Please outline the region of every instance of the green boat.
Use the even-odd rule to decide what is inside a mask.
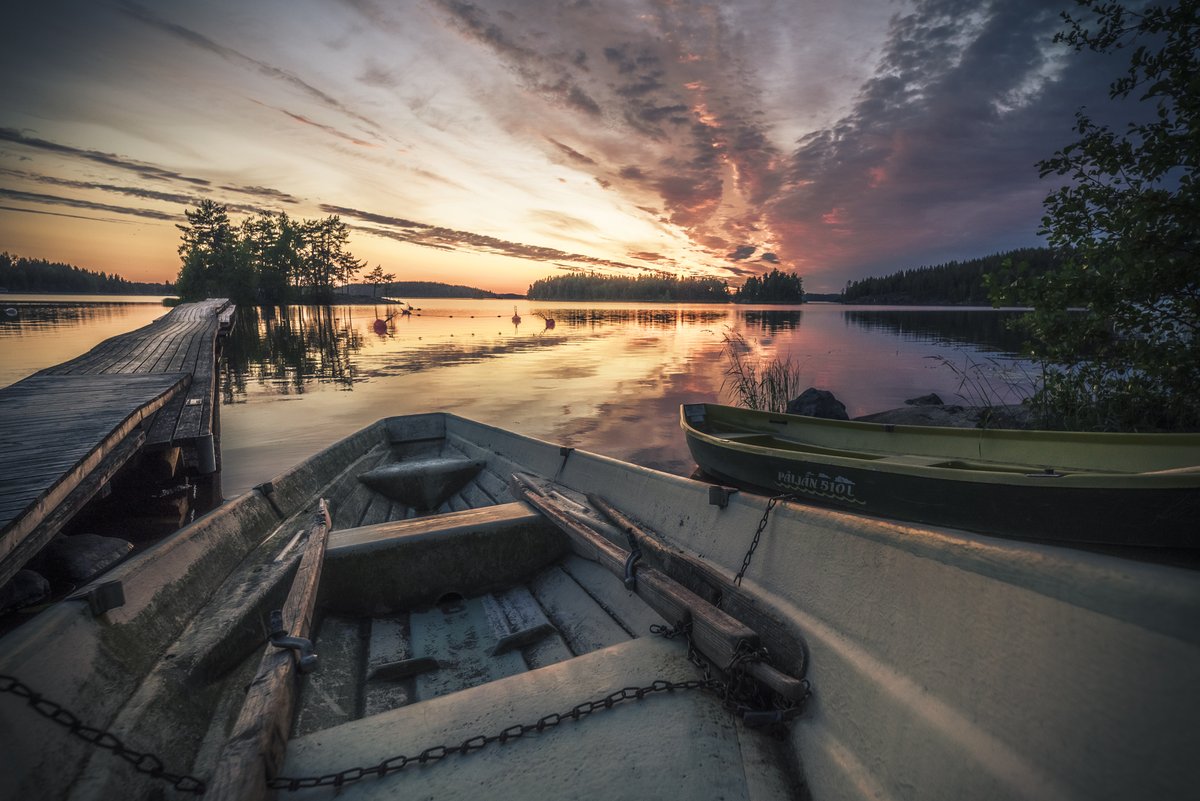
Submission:
[[[1130,434],[946,428],[843,421],[757,411],[711,404],[688,404],[681,407],[681,423],[694,459],[707,476],[738,487],[892,519],[956,527],[988,534],[1080,544],[1140,546],[1197,550],[1200,543],[1200,434]]]

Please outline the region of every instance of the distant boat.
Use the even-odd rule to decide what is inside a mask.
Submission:
[[[519,325],[521,322],[521,318],[518,313],[516,308],[514,305],[514,314],[512,318],[512,323],[515,325]]]
[[[947,428],[866,423],[763,412],[711,404],[694,404],[681,407],[681,424],[696,464],[714,479],[772,494],[793,494],[797,499],[854,512],[1021,538],[1087,543],[1200,549],[1200,434],[1129,434]]]

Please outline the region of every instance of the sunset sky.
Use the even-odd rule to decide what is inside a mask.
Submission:
[[[1034,164],[1072,140],[1073,114],[1081,105],[1099,116],[1109,113],[1106,88],[1121,66],[1051,44],[1061,8],[1048,1],[705,0],[292,0],[182,3],[50,1],[7,9],[0,53],[0,250],[119,273],[133,280],[174,280],[181,212],[206,197],[227,204],[235,221],[262,208],[306,219],[335,213],[352,228],[352,252],[405,280],[436,280],[522,293],[534,279],[576,269],[635,274],[648,269],[725,278],[732,284],[776,266],[802,274],[808,291],[836,291],[852,278],[1036,244],[1046,184]]]

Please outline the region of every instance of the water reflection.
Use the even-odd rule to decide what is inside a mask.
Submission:
[[[313,384],[331,384],[348,391],[361,381],[464,365],[566,345],[583,335],[592,338],[623,334],[634,348],[655,348],[654,332],[709,325],[730,319],[730,310],[662,307],[618,308],[532,306],[508,316],[483,303],[461,308],[444,302],[413,310],[397,306],[265,307],[240,309],[226,347],[222,387],[224,403],[233,403],[248,395],[250,382],[282,394],[301,394]],[[650,338],[640,341],[638,332],[651,332]]]
[[[233,403],[235,396],[246,395],[248,380],[271,386],[280,394],[303,393],[308,383],[325,383],[349,390],[357,379],[353,356],[363,348],[363,335],[352,316],[338,316],[332,306],[291,306],[287,307],[243,307],[239,309],[226,345],[222,383],[223,403]]]
[[[534,308],[533,314],[542,314],[555,320],[557,324],[562,324],[573,328],[635,325],[647,328],[673,329],[681,325],[710,324],[727,319],[729,315],[728,309],[685,309],[656,307],[634,308],[593,308],[566,307],[562,308]]]
[[[0,302],[0,337],[20,336],[27,333],[73,326],[81,326],[107,322],[126,317],[129,311],[127,303],[92,303],[22,302],[5,299]],[[160,315],[167,312],[161,306],[156,310]]]
[[[901,406],[906,399],[933,392],[954,403],[964,395],[962,375],[981,376],[976,363],[1007,372],[985,379],[1007,387],[1010,361],[994,352],[1012,340],[1002,322],[1008,316],[991,311],[852,309],[829,305],[794,308],[698,304],[536,303],[489,300],[424,299],[407,315],[396,305],[241,309],[226,350],[222,448],[226,491],[235,492],[263,481],[362,426],[389,415],[446,411],[557,443],[583,448],[651,467],[687,474],[693,467],[678,425],[679,404],[700,401],[734,402],[724,383],[726,334],[743,335],[753,360],[790,359],[800,366],[804,384],[832,390],[854,416]],[[278,401],[303,402],[280,408]]]
[[[793,331],[800,326],[802,312],[798,309],[792,309],[782,310],[778,309],[758,310],[749,309],[743,312],[742,317],[746,325],[761,329],[770,334],[775,334],[781,331]]]
[[[953,344],[985,345],[992,350],[1010,354],[1020,352],[1023,342],[1022,337],[1011,330],[1010,322],[1023,315],[1020,311],[968,309],[905,309],[867,310],[855,309],[842,312],[846,321],[869,331],[885,331],[906,340]]]
[[[7,386],[44,368],[67,361],[84,353],[109,338],[146,325],[167,312],[159,298],[138,297],[128,301],[125,296],[100,299],[93,297],[84,302],[61,296],[51,299],[34,296],[0,295],[0,387]]]

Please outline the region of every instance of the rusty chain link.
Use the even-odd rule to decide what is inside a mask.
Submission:
[[[177,790],[198,795],[204,793],[205,785],[203,781],[191,776],[166,771],[161,759],[153,754],[134,750],[128,747],[112,733],[86,725],[75,715],[59,704],[44,697],[14,677],[0,674],[0,693],[9,693],[26,700],[29,706],[40,715],[67,729],[69,733],[99,748],[108,750],[131,765],[136,771],[169,783]]]
[[[749,566],[754,553],[758,546],[762,534],[765,529],[771,512],[778,502],[785,500],[792,500],[795,496],[791,494],[784,494],[770,498],[755,532],[751,544],[744,557],[741,566],[734,579],[734,584],[739,586]]]

